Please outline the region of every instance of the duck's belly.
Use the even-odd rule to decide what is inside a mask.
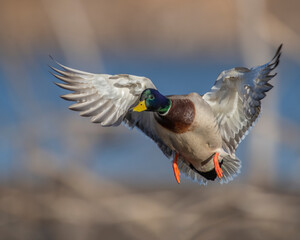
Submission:
[[[222,146],[222,139],[219,133],[214,114],[209,106],[198,93],[192,93],[186,96],[179,96],[171,98],[172,100],[172,105],[167,115],[163,116],[159,115],[154,115],[154,121],[158,122],[155,126],[156,128],[156,132],[165,144],[171,149],[177,153],[188,163],[192,164],[198,171],[205,172],[212,170],[214,167],[213,160],[213,156]]]
[[[162,127],[158,127],[157,132],[159,133],[160,137],[169,148],[176,152],[187,162],[193,165],[198,171],[205,172],[212,170],[214,168],[213,159],[214,154],[218,149],[222,147],[222,141],[220,136],[216,129],[206,125],[207,124],[196,124],[193,128],[186,132],[178,134],[173,134],[168,130]]]

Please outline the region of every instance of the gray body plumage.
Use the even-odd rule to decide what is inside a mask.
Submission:
[[[204,165],[204,161],[211,159],[214,153],[221,150],[222,146],[222,139],[218,129],[217,123],[215,119],[214,114],[211,109],[209,105],[205,102],[199,94],[195,93],[191,93],[185,96],[181,95],[169,97],[172,99],[188,99],[192,101],[195,107],[195,117],[192,125],[190,130],[180,134],[173,134],[167,129],[163,127],[158,124],[155,125],[155,129],[159,138],[173,151],[179,153],[181,158],[185,160],[188,163],[192,164],[197,171],[206,172],[212,170],[214,166],[212,161],[208,161]]]
[[[131,112],[132,107],[136,105],[142,92],[148,88],[156,88],[150,79],[127,74],[113,75],[88,73],[70,68],[57,63],[63,70],[52,68],[56,73],[52,74],[65,83],[57,83],[57,85],[73,92],[62,96],[63,99],[77,102],[70,106],[71,110],[79,111],[81,116],[90,117],[92,122],[99,123],[103,126],[118,126],[123,122],[130,127],[137,127],[155,142],[168,158],[174,157],[176,151],[179,155],[178,165],[181,172],[192,179],[206,185],[208,179],[200,173],[206,173],[214,169],[212,158],[215,152],[221,153],[219,159],[224,175],[220,182],[229,182],[240,170],[240,160],[234,155],[238,145],[245,136],[259,115],[261,107],[261,100],[272,87],[269,81],[277,74],[271,75],[271,71],[279,64],[281,45],[274,58],[267,64],[249,69],[245,68],[236,68],[224,71],[220,74],[210,92],[201,96],[195,93],[183,96],[174,96],[170,98],[187,98],[194,103],[196,115],[191,130],[184,133],[176,134],[160,126],[156,121],[154,112]]]

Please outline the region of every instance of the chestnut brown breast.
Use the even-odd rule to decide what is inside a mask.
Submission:
[[[156,121],[163,127],[175,133],[183,133],[189,130],[194,120],[195,116],[195,109],[194,105],[192,101],[188,99],[172,99],[172,104],[170,109],[168,113],[164,116],[157,114],[155,116]]]

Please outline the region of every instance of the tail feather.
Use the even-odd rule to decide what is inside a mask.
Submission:
[[[218,181],[222,184],[223,183],[227,183],[233,180],[240,172],[241,166],[241,162],[236,156],[232,157],[230,155],[226,155],[228,156],[223,157],[221,168],[223,171],[223,177]]]
[[[197,171],[198,170],[193,169],[185,160],[179,157],[178,160],[178,167],[181,173],[193,181],[197,182],[202,185],[207,185],[208,181],[205,177],[201,176]]]
[[[234,156],[226,155],[222,160],[220,164],[221,168],[223,171],[223,177],[220,179],[218,179],[216,174],[213,168],[210,172],[204,173],[197,171],[193,166],[188,163],[183,159],[179,157],[178,160],[178,165],[180,172],[188,178],[202,185],[207,185],[207,184],[209,180],[214,181],[216,178],[221,184],[230,182],[231,181],[240,173],[241,165],[241,161],[237,158]],[[215,177],[211,176],[214,175]]]

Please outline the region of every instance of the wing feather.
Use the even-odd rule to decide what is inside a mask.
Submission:
[[[70,68],[58,63],[57,63],[63,70],[52,67],[50,68],[56,73],[51,73],[57,78],[65,83],[54,83],[64,89],[71,91],[73,92],[62,96],[63,99],[77,102],[69,107],[72,110],[81,112],[82,116],[92,117],[91,120],[105,126],[118,125],[123,121],[125,116],[129,110],[138,100],[143,90],[147,88],[156,88],[149,78],[123,74],[113,76],[105,74],[94,74]]]
[[[95,91],[90,91],[88,92],[79,93],[75,94],[77,93],[72,93],[60,96],[62,97],[60,98],[62,98],[69,101],[89,101],[95,98],[97,94],[97,92]]]
[[[67,67],[57,62],[56,63],[61,69],[50,66],[53,71],[51,74],[64,83],[55,83],[57,86],[73,92],[61,96],[63,99],[76,102],[70,106],[69,109],[80,112],[80,115],[84,117],[90,117],[93,123],[99,123],[103,126],[118,126],[123,122],[132,128],[137,127],[153,140],[154,140],[167,157],[171,157],[173,153],[163,142],[157,135],[154,125],[154,116],[152,112],[145,112],[137,113],[130,110],[133,106],[137,104],[141,94],[146,88],[156,88],[150,79],[143,77],[125,74],[112,75],[104,74],[95,74],[82,71]]]
[[[223,147],[229,154],[234,153],[238,145],[243,139],[255,122],[260,113],[261,105],[261,100],[265,97],[267,92],[274,87],[268,82],[277,74],[269,74],[278,66],[281,53],[282,44],[280,45],[273,59],[269,62],[267,64],[249,69],[245,68],[236,68],[225,71],[221,73],[211,90],[203,96],[204,100],[210,105],[216,117],[220,133],[223,139]]]

